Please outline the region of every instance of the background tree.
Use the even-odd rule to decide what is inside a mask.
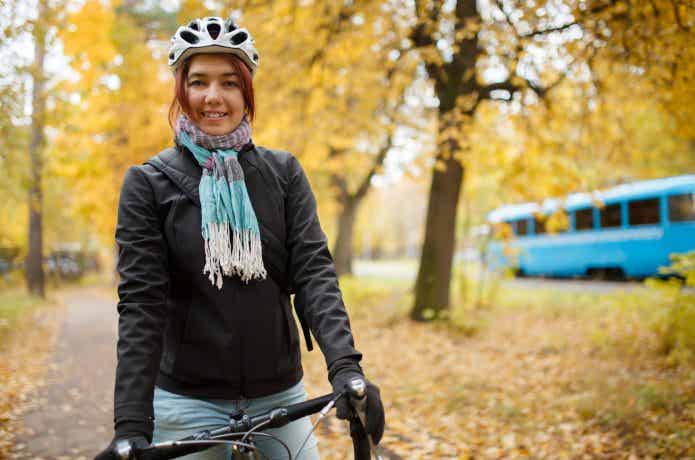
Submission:
[[[73,183],[75,191],[74,212],[86,221],[106,244],[112,244],[116,217],[115,211],[121,182],[126,169],[131,165],[141,163],[169,145],[173,136],[167,121],[167,108],[172,96],[172,79],[164,61],[166,53],[162,49],[164,31],[176,17],[156,7],[146,9],[138,2],[124,2],[119,8],[113,8],[98,1],[87,1],[82,8],[69,16],[68,21],[71,26],[64,29],[61,37],[73,69],[79,76],[75,82],[67,82],[60,88],[64,94],[73,96],[74,106],[66,121],[67,127],[55,144],[55,155],[62,157],[62,171]]]
[[[23,118],[24,106],[27,90],[24,80],[16,78],[18,71],[13,64],[0,67],[0,137],[0,167],[5,173],[5,178],[0,183],[0,195],[4,197],[0,205],[0,221],[4,222],[0,229],[0,247],[21,248],[25,253],[27,230],[23,222],[28,214],[26,210],[28,173],[26,158],[29,131],[27,125],[17,126],[17,121]],[[6,44],[14,42],[16,29],[10,26],[10,22],[3,20],[11,15],[11,4],[1,7],[0,22],[0,42]],[[0,45],[0,58],[5,62],[18,63],[17,52],[7,45]]]
[[[523,20],[523,28],[516,25],[505,2],[494,3],[466,0],[450,3],[435,1],[414,1],[415,22],[411,34],[413,50],[420,54],[438,100],[438,137],[421,258],[415,289],[415,300],[411,315],[413,319],[424,320],[435,316],[448,308],[458,203],[464,176],[464,162],[472,147],[468,136],[476,113],[482,102],[503,99],[517,103],[538,100],[560,81],[571,65],[568,61],[558,70],[549,65],[551,53],[556,60],[564,58],[561,47],[550,43],[544,60],[534,51],[542,44],[544,36],[567,29],[565,24],[558,25],[554,22],[563,19],[562,14],[551,15],[549,20],[538,14],[535,20]],[[550,2],[540,5],[532,4],[535,9],[550,8]]]
[[[45,60],[48,44],[47,40],[48,26],[47,19],[52,16],[46,0],[38,0],[37,18],[32,23],[32,36],[34,44],[34,61],[29,73],[32,81],[32,99],[31,132],[28,153],[30,168],[30,181],[28,201],[29,220],[28,237],[28,249],[25,272],[28,288],[30,292],[41,297],[45,297],[45,283],[42,263],[43,259],[43,192],[42,188],[43,166],[43,152],[45,145],[45,119],[46,105],[45,82],[47,78],[45,71]]]
[[[2,133],[2,161],[9,165],[8,171],[18,173],[3,184],[13,195],[23,191],[27,194],[22,200],[26,207],[6,202],[3,206],[4,212],[13,213],[23,208],[27,214],[26,241],[25,276],[28,290],[34,295],[45,296],[45,277],[43,267],[44,245],[44,197],[46,154],[46,132],[52,121],[55,104],[49,107],[49,93],[54,82],[46,67],[46,56],[56,49],[55,32],[60,23],[65,5],[62,1],[49,2],[45,0],[38,0],[31,9],[21,2],[5,2],[0,7],[0,30],[2,38],[0,52],[9,64],[2,69],[0,85],[0,96],[3,100],[3,112],[0,116],[0,129]],[[20,51],[25,50],[30,46],[33,52],[30,59]],[[19,223],[15,214],[11,228]]]

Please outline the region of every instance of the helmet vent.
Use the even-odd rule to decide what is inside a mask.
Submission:
[[[227,29],[227,33],[231,32],[237,29],[237,27],[233,22],[229,22],[226,29]]]
[[[259,58],[258,54],[254,54],[253,56],[253,60],[256,62],[258,62],[258,58]]]
[[[169,57],[169,60],[173,60],[175,56],[174,52],[171,52],[168,57]]]
[[[235,45],[239,45],[245,42],[248,38],[248,34],[245,32],[240,32],[231,37],[231,42]]]
[[[217,23],[208,23],[207,28],[208,32],[213,40],[218,38],[219,35],[221,31],[221,26]]]
[[[199,40],[199,38],[193,33],[189,31],[185,30],[183,30],[180,34],[181,38],[187,42],[191,44],[196,44]]]
[[[192,21],[189,25],[188,27],[194,30],[199,31],[199,26],[197,21]]]

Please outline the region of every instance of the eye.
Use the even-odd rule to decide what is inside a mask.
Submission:
[[[194,80],[190,82],[189,81],[189,86],[199,86],[203,84],[203,82],[199,80]]]
[[[239,86],[237,82],[232,80],[226,82],[226,85],[231,87],[238,86]]]

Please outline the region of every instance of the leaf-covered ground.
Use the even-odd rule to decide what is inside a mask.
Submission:
[[[418,324],[407,320],[402,310],[411,301],[401,288],[393,288],[390,295],[356,295],[348,282],[347,297],[353,311],[353,327],[368,377],[380,385],[388,416],[382,455],[394,458],[626,458],[695,458],[695,373],[693,369],[668,369],[662,358],[646,348],[620,347],[620,342],[606,341],[602,334],[611,333],[642,340],[641,334],[627,335],[621,329],[621,316],[598,308],[583,309],[584,305],[571,306],[536,305],[527,308],[523,303],[469,313],[472,327],[456,328],[444,325]],[[332,418],[319,429],[325,458],[348,458],[350,447],[344,424]],[[319,353],[304,353],[309,393],[316,395],[329,389],[323,378],[325,366]]]
[[[695,370],[686,367],[668,368],[664,358],[656,354],[648,330],[597,296],[585,296],[574,292],[550,295],[534,288],[524,294],[502,295],[486,309],[466,313],[452,324],[418,324],[407,319],[406,310],[412,300],[404,283],[346,279],[342,281],[358,346],[365,356],[363,363],[368,376],[381,387],[387,413],[387,428],[381,453],[385,458],[545,458],[549,459],[614,458],[695,458]],[[28,394],[43,381],[44,358],[52,347],[61,310],[48,308],[27,315],[0,348],[0,458],[5,458]],[[345,424],[330,416],[318,429],[324,459],[351,458],[351,447]],[[330,391],[321,353],[305,353],[305,377],[310,397]],[[78,404],[108,405],[106,400],[95,401],[86,396],[71,401],[75,411],[82,411]],[[84,384],[111,388],[113,377],[102,377],[103,382],[91,381]],[[113,313],[110,295],[104,295],[102,314]],[[114,338],[102,332],[98,336],[112,346]],[[76,328],[73,334],[90,333],[88,328]],[[81,302],[90,308],[100,303],[92,300]],[[107,416],[103,429],[110,432],[110,420]],[[60,458],[77,458],[67,450]]]
[[[0,296],[0,458],[7,458],[15,443],[15,435],[19,428],[22,416],[30,397],[38,387],[44,384],[44,377],[46,373],[47,357],[53,349],[64,310],[57,301],[44,301],[28,297],[19,290],[5,290]]]

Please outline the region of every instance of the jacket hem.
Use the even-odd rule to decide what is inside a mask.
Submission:
[[[283,391],[297,384],[303,378],[303,371],[301,366],[294,371],[270,380],[262,380],[244,381],[243,386],[241,381],[209,381],[197,383],[184,382],[160,371],[157,378],[156,386],[173,393],[195,398],[206,399],[224,399],[233,400],[265,397]]]

